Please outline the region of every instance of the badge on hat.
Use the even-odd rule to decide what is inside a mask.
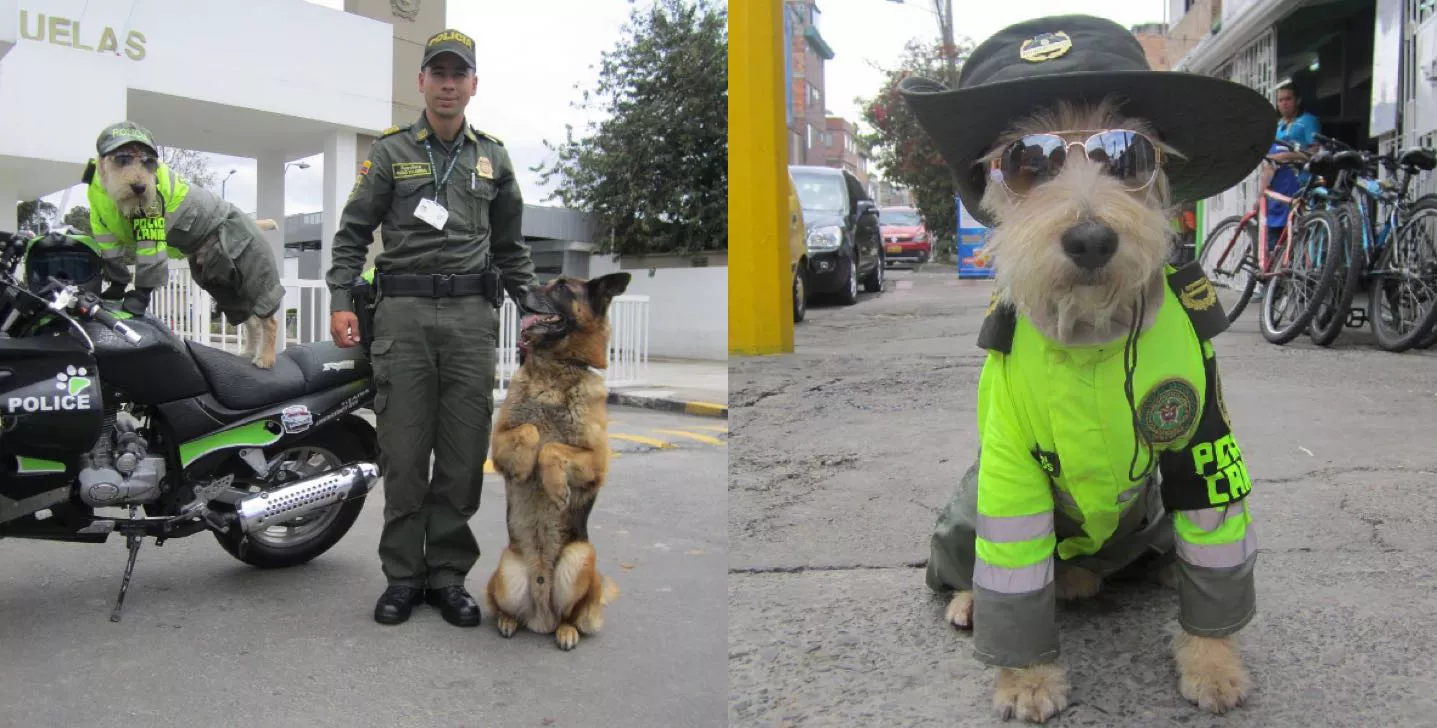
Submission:
[[[1023,60],[1033,63],[1037,63],[1055,59],[1064,55],[1072,48],[1072,40],[1064,31],[1040,34],[1023,42],[1020,48],[1019,56]]]
[[[488,157],[480,156],[477,163],[477,171],[479,176],[486,179],[493,179],[493,169],[491,161]]]

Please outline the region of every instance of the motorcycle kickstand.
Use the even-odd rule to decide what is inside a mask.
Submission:
[[[125,597],[130,584],[139,549],[144,535],[143,528],[128,524],[122,527],[122,531],[125,535],[128,552],[128,558],[119,593],[110,617],[110,622],[120,622]]]

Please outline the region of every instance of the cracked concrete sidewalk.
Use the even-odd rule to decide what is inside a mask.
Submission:
[[[813,307],[797,332],[796,354],[731,361],[729,643],[730,723],[737,726],[810,725],[1000,725],[990,706],[994,673],[972,659],[970,637],[941,623],[945,600],[928,592],[923,582],[929,531],[976,448],[974,397],[983,354],[974,344],[991,283],[955,280],[952,274],[893,272],[883,294],[865,295],[855,307]],[[1437,391],[1437,350],[1396,355],[1376,350],[1368,330],[1347,329],[1332,349],[1319,349],[1303,338],[1280,348],[1258,334],[1255,307],[1216,342],[1225,395],[1254,484],[1252,503],[1261,554],[1257,565],[1258,615],[1239,637],[1254,685],[1245,706],[1220,719],[1201,712],[1181,698],[1166,639],[1176,620],[1177,594],[1149,584],[1108,585],[1094,600],[1058,609],[1064,662],[1074,685],[1071,704],[1050,726],[1276,726],[1429,725],[1437,705]]]

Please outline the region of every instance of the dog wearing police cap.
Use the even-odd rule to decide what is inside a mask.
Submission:
[[[259,368],[272,368],[276,357],[278,326],[277,314],[284,297],[277,262],[261,230],[276,229],[274,221],[256,220],[201,186],[191,184],[160,161],[157,144],[148,130],[128,120],[105,127],[97,141],[98,158],[90,161],[82,177],[90,204],[92,233],[101,250],[105,278],[112,284],[101,294],[104,299],[121,300],[123,309],[136,316],[146,313],[153,290],[168,283],[168,258],[187,258],[193,281],[211,295],[230,323],[241,328],[242,355]],[[133,248],[136,272],[132,277],[125,261],[124,248]]]
[[[992,231],[985,249],[995,270],[994,292],[978,338],[987,355],[978,387],[979,452],[931,534],[927,587],[950,596],[945,621],[972,632],[975,657],[999,669],[993,705],[1000,716],[1042,723],[1068,706],[1070,687],[1059,659],[1055,601],[1091,597],[1107,579],[1155,573],[1178,592],[1178,626],[1171,641],[1179,691],[1201,709],[1220,714],[1242,703],[1250,684],[1234,635],[1255,616],[1255,547],[1247,498],[1251,484],[1224,405],[1212,339],[1228,326],[1215,290],[1196,264],[1173,268],[1169,225],[1175,201],[1204,199],[1237,184],[1258,166],[1276,131],[1273,108],[1259,93],[1222,79],[1151,70],[1133,34],[1104,18],[1072,15],[1031,20],[1008,27],[977,47],[966,61],[957,88],[913,76],[899,90],[952,171],[963,206]]]

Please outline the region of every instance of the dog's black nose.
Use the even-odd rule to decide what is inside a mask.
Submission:
[[[1067,230],[1062,236],[1061,240],[1064,251],[1078,266],[1086,270],[1095,270],[1102,267],[1113,257],[1118,245],[1118,236],[1114,230],[1102,222],[1090,220],[1078,224]]]
[[[146,185],[141,183],[132,183],[130,186],[133,193],[137,196],[143,195],[146,190]]]

